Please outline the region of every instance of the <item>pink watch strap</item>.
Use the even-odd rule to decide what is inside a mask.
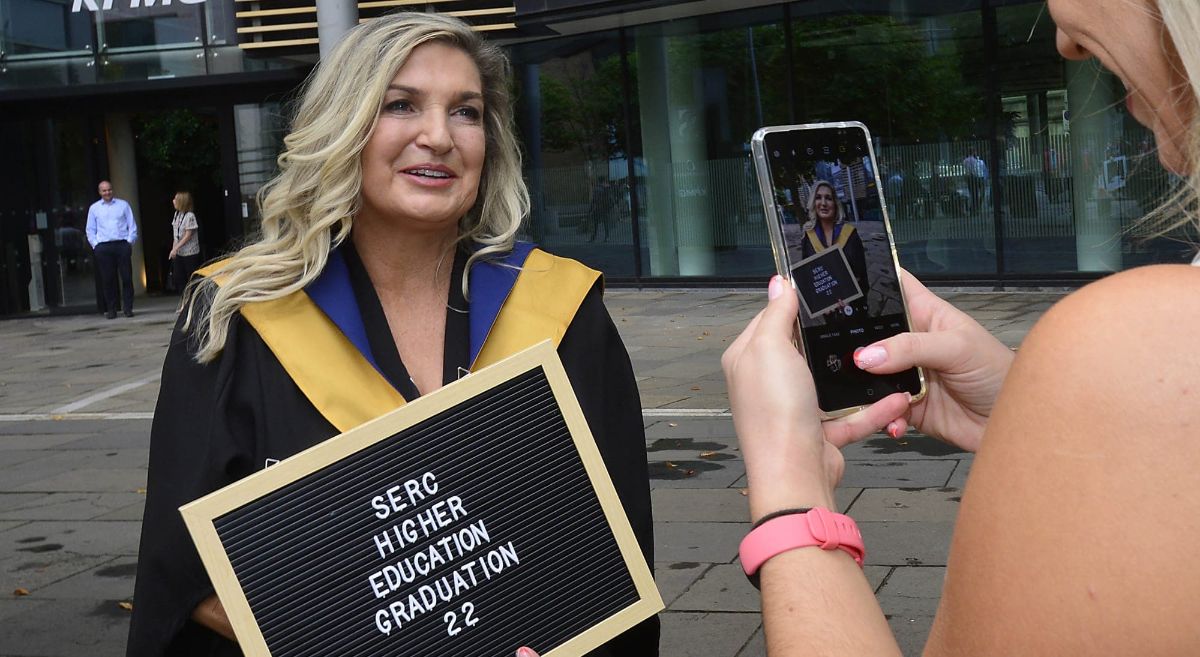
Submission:
[[[814,546],[827,550],[839,549],[850,554],[861,567],[865,556],[864,542],[855,522],[848,516],[832,512],[823,508],[814,508],[805,513],[785,515],[771,519],[752,530],[742,541],[739,550],[741,563],[744,571],[748,576],[754,575],[767,560],[783,552],[797,548]]]

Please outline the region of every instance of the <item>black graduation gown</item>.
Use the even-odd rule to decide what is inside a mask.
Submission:
[[[152,426],[148,485],[127,656],[240,656],[238,646],[190,620],[193,608],[215,592],[178,511],[180,506],[340,433],[307,400],[254,328],[239,315],[233,318],[222,355],[207,365],[196,364],[188,334],[176,325],[164,364],[160,393]],[[652,524],[644,430],[639,396],[629,356],[603,303],[601,282],[597,281],[582,303],[558,347],[559,354],[647,562],[653,566]],[[347,258],[371,347],[385,376],[409,399],[411,384],[401,364],[376,295],[356,258]],[[654,617],[591,653],[597,657],[658,655],[659,621]],[[467,362],[466,314],[447,310],[445,381],[457,379],[457,367]],[[452,292],[451,307],[465,308],[460,295]],[[461,271],[462,257],[456,260],[456,271]]]

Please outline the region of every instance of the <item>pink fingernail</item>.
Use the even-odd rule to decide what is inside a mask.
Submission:
[[[536,653],[528,647],[520,647],[516,652],[516,657],[537,657]]]
[[[768,296],[769,300],[774,300],[780,296],[783,292],[783,279],[779,275],[775,275],[770,280],[768,290]]]
[[[867,369],[881,365],[887,360],[887,352],[882,346],[874,345],[857,349],[854,354],[854,360],[858,367],[862,369]]]
[[[901,435],[901,431],[899,426],[894,422],[889,424],[887,428],[887,432],[890,437],[894,439],[899,439]]]

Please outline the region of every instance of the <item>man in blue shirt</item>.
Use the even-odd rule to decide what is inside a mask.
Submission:
[[[117,277],[121,279],[121,298],[125,317],[133,317],[133,289],[131,256],[133,243],[137,240],[138,232],[131,208],[127,202],[115,197],[112,184],[107,180],[101,181],[98,187],[101,199],[90,206],[87,217],[86,228],[87,237],[94,251],[96,264],[100,272],[105,300],[106,317],[113,320],[116,316],[117,302]]]

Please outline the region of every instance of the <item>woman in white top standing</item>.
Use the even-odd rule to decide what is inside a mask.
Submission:
[[[186,191],[178,191],[171,200],[175,210],[172,223],[173,233],[173,242],[169,257],[172,263],[172,274],[176,290],[182,290],[201,263],[201,259],[198,232],[198,223],[193,210],[193,201],[191,193]]]
[[[811,547],[816,536],[801,536],[794,508],[836,509],[833,492],[845,465],[837,448],[883,427],[896,436],[908,425],[977,453],[958,513],[939,607],[924,653],[925,657],[1041,655],[1200,655],[1200,634],[1195,619],[1200,593],[1200,485],[1200,332],[1200,268],[1178,264],[1143,267],[1115,274],[1073,293],[1045,314],[1014,355],[971,319],[906,276],[904,282],[915,330],[864,348],[853,357],[858,367],[882,374],[919,364],[927,368],[930,394],[911,407],[901,393],[884,399],[859,414],[821,424],[810,376],[791,340],[797,307],[796,296],[778,276],[770,284],[768,305],[723,356],[734,420],[745,461],[752,519],[770,518],[758,529],[786,527],[790,532],[760,533],[749,542],[760,579],[768,655],[899,656],[890,627],[852,554]],[[1130,115],[1154,131],[1161,163],[1184,180],[1165,212],[1182,222],[1196,222],[1200,180],[1200,6],[1196,0],[1049,0],[1061,55],[1076,62],[1094,58],[1123,81]],[[818,511],[822,533],[842,520]]]

